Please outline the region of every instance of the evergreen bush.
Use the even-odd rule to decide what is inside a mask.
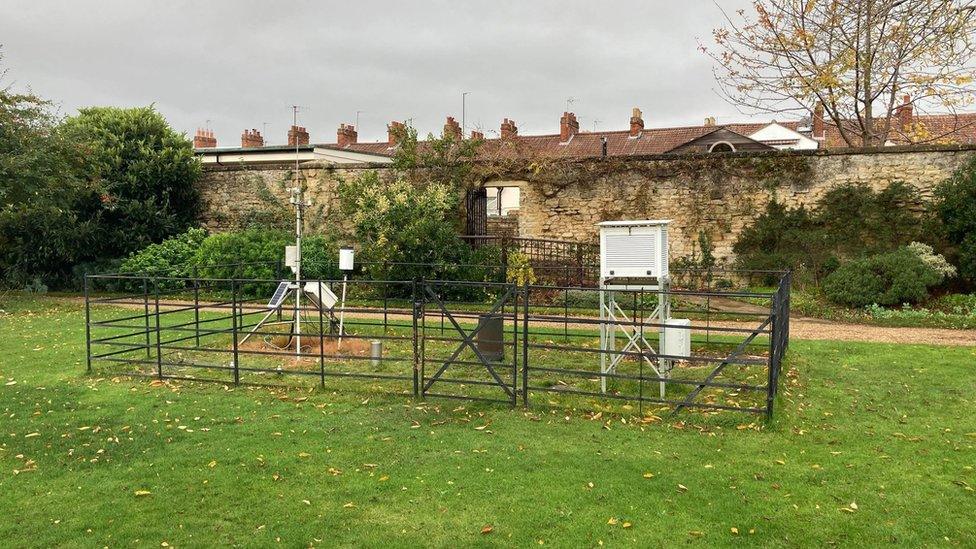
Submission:
[[[930,288],[944,281],[944,275],[927,263],[914,251],[908,247],[903,247],[891,252],[878,254],[848,262],[826,277],[823,284],[823,290],[828,299],[836,304],[859,307],[875,304],[886,306],[918,303],[928,298]]]

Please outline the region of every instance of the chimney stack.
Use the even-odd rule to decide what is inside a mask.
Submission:
[[[265,146],[263,137],[259,131],[255,129],[250,129],[252,130],[245,129],[241,136],[241,148],[252,148]]]
[[[349,125],[342,123],[338,126],[337,135],[337,145],[344,148],[352,144],[357,143],[358,134],[354,126],[350,124]]]
[[[518,129],[514,121],[505,117],[501,125],[500,132],[501,139],[506,140],[511,140],[517,137],[518,133],[517,134]]]
[[[395,121],[391,121],[388,127],[388,144],[392,147],[398,144],[399,140],[406,134],[406,126],[401,122]]]
[[[579,124],[574,113],[568,112],[564,112],[564,113],[560,120],[560,141],[564,143],[568,142],[571,138],[579,132]]]
[[[199,128],[196,131],[193,141],[194,148],[213,148],[217,146],[217,141],[212,130]]]
[[[630,128],[629,137],[639,137],[644,129],[644,122],[642,117],[642,113],[639,108],[635,107],[632,111],[632,115],[630,119]]]
[[[715,126],[716,125],[716,121],[715,117],[706,117],[704,122],[704,126],[709,127]]]
[[[297,126],[292,125],[288,132],[288,146],[305,145],[309,144],[309,135],[305,127]]]
[[[473,131],[472,129],[470,138],[473,140],[484,140],[484,133],[480,131],[474,130]]]
[[[443,135],[446,137],[450,135],[454,137],[455,139],[460,141],[463,137],[462,131],[460,126],[456,120],[452,117],[448,116],[445,123],[443,131]]]
[[[898,120],[899,127],[903,131],[909,131],[911,128],[913,120],[913,105],[911,101],[911,97],[908,95],[904,95],[902,105],[896,107],[895,114]]]
[[[812,118],[812,133],[811,137],[815,140],[825,140],[825,134],[824,109],[822,104],[818,103],[815,107]]]

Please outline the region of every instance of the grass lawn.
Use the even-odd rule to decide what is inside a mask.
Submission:
[[[793,341],[789,357],[791,371],[773,423],[764,426],[756,415],[688,413],[664,422],[546,407],[542,396],[531,410],[433,399],[423,402],[370,390],[370,381],[339,392],[303,389],[277,390],[188,383],[172,384],[85,375],[83,309],[77,302],[45,298],[7,302],[0,323],[0,537],[11,546],[209,546],[215,544],[308,546],[507,544],[573,546],[694,544],[707,547],[747,542],[766,545],[976,545],[972,522],[976,512],[976,348],[963,348]]]

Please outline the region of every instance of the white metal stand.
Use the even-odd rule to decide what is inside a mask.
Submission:
[[[659,354],[646,338],[644,327],[649,318],[659,325],[654,333],[666,334],[665,326],[670,318],[670,301],[668,293],[668,279],[664,278],[656,284],[645,285],[641,284],[620,285],[601,279],[600,301],[601,392],[606,392],[608,375],[616,373],[618,364],[630,353],[641,353],[641,357],[659,378],[668,378],[674,365],[674,360],[659,358],[656,362],[647,357],[646,353]],[[639,321],[630,318],[616,301],[616,291],[645,291],[657,297],[657,304],[650,314]],[[620,351],[616,350],[618,329],[626,342]],[[666,382],[659,381],[661,398],[665,395]],[[667,335],[659,335],[659,346],[663,348],[663,339]]]
[[[347,283],[348,275],[344,274],[343,277],[343,283],[341,295],[339,323],[339,335],[337,343],[337,351],[341,348],[344,322],[344,311],[345,307]]]

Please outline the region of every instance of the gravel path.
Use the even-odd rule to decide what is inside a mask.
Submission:
[[[929,344],[963,346],[976,346],[976,330],[963,330],[936,328],[886,327],[861,324],[851,324],[812,318],[791,318],[790,339],[874,342],[914,344]],[[741,323],[725,323],[713,322],[713,325],[726,325],[740,327]]]

